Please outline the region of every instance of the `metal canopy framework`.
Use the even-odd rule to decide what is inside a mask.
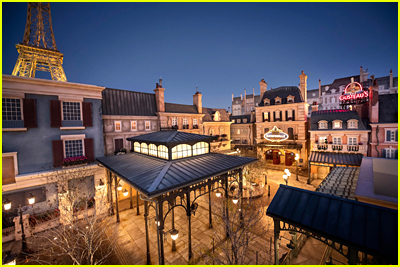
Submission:
[[[97,159],[97,162],[103,165],[106,169],[115,174],[145,196],[149,198],[153,198],[158,196],[202,181],[243,167],[258,160],[253,158],[232,156],[221,154],[211,153],[170,161],[141,154],[133,153],[129,154],[103,157]]]
[[[140,192],[140,196],[144,201],[144,213],[146,237],[147,264],[151,264],[148,225],[149,208],[153,207],[156,213],[157,229],[157,236],[159,264],[164,264],[164,223],[168,215],[172,216],[172,228],[174,228],[174,208],[180,207],[185,209],[188,221],[188,255],[189,261],[192,256],[191,233],[191,217],[198,205],[196,201],[200,196],[208,195],[209,203],[209,227],[212,228],[211,198],[211,192],[218,189],[224,190],[226,201],[231,184],[237,183],[239,187],[239,199],[243,198],[243,178],[242,173],[243,167],[256,161],[258,159],[210,153],[174,160],[166,160],[137,153],[131,153],[124,155],[120,155],[98,158],[97,162],[107,168],[107,177],[109,196],[112,205],[112,183],[114,182],[115,197],[117,194],[118,177]],[[118,201],[116,199],[116,218],[119,223]],[[224,212],[228,217],[228,209],[226,205]],[[163,207],[169,207],[164,215]],[[110,213],[114,212],[111,204]],[[243,218],[242,213],[239,218]]]
[[[279,248],[278,242],[279,234],[281,230],[300,232],[311,236],[325,243],[341,253],[349,259],[349,264],[366,263],[359,260],[358,251],[373,256],[372,263],[379,264],[397,264],[398,248],[398,211],[386,208],[315,192],[288,186],[281,185],[267,210],[266,214],[274,219],[275,249]],[[279,264],[279,251],[276,252],[276,264]],[[347,251],[343,249],[343,246],[347,247]]]

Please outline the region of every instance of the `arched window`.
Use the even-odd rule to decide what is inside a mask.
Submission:
[[[149,150],[149,155],[157,157],[157,149],[156,145],[152,144],[149,144],[148,148]]]
[[[168,149],[167,147],[163,145],[159,145],[158,148],[158,156],[159,158],[168,159]]]
[[[134,145],[134,150],[135,152],[139,152],[140,154],[140,143],[139,142],[135,142]]]
[[[208,143],[204,142],[199,142],[193,145],[193,156],[199,155],[203,154],[208,153],[208,147],[209,147]]]
[[[146,154],[148,154],[148,147],[146,143],[142,143],[141,146],[141,153]]]
[[[172,159],[177,159],[192,156],[192,149],[190,145],[185,144],[181,144],[176,146],[172,149]]]

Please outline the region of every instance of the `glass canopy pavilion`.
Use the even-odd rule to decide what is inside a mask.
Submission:
[[[188,219],[188,259],[192,258],[191,235],[191,217],[198,205],[196,201],[200,196],[207,195],[211,201],[211,192],[218,189],[224,190],[226,199],[230,188],[236,182],[239,187],[239,197],[243,198],[243,168],[247,165],[257,161],[257,159],[244,157],[232,156],[214,153],[210,153],[210,144],[215,138],[211,136],[200,135],[176,131],[161,131],[129,138],[127,140],[133,142],[134,152],[129,154],[97,158],[97,162],[106,168],[109,197],[112,203],[112,184],[114,179],[114,189],[116,193],[118,177],[140,193],[140,197],[144,202],[145,211],[144,215],[146,231],[146,239],[147,263],[150,264],[150,250],[148,232],[148,222],[149,207],[153,207],[156,211],[158,248],[159,264],[164,264],[164,247],[163,240],[165,218],[173,212],[174,208],[184,208]],[[211,202],[209,200],[209,226],[212,227]],[[119,222],[118,204],[116,200],[116,217]],[[167,205],[168,209],[165,215],[163,210]]]

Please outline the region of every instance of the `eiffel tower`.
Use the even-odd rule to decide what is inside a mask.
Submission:
[[[65,82],[67,81],[65,73],[62,66],[63,60],[63,54],[58,51],[56,45],[52,25],[50,6],[50,3],[28,3],[27,21],[22,43],[16,45],[19,55],[13,71],[12,75],[17,76],[21,76],[34,78],[36,71],[50,72],[52,80]]]

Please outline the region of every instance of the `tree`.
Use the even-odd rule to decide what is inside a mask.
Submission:
[[[253,192],[249,192],[249,199],[243,199],[242,211],[243,219],[241,219],[240,212],[240,200],[234,205],[233,199],[219,198],[214,199],[212,203],[214,214],[213,218],[214,234],[213,232],[214,251],[202,250],[204,264],[218,264],[237,265],[248,264],[248,256],[255,252],[251,245],[259,238],[265,235],[269,228],[269,221],[266,217],[262,198],[253,198]],[[267,261],[265,256],[262,260],[260,254],[260,264]],[[233,197],[238,191],[236,188],[232,193]],[[228,214],[225,212],[228,208]]]
[[[29,255],[34,262],[49,264],[72,264],[76,265],[87,264],[93,265],[104,264],[107,259],[114,251],[117,235],[118,226],[114,222],[113,217],[108,217],[108,208],[109,206],[105,192],[105,186],[94,187],[93,169],[89,166],[84,167],[78,167],[55,171],[53,175],[46,178],[48,183],[55,183],[58,190],[58,208],[53,212],[47,212],[39,216],[34,214],[30,219],[32,230],[32,234],[39,227],[46,230],[33,235],[33,239],[30,248],[35,248],[33,252]]]

